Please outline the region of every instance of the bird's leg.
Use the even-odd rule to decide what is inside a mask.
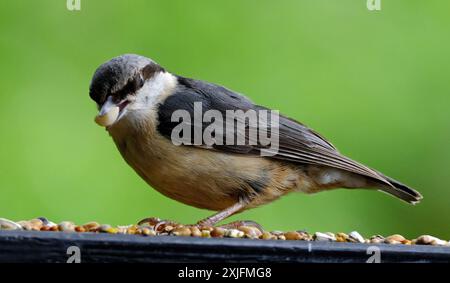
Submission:
[[[204,226],[213,226],[219,222],[229,217],[238,212],[247,206],[248,202],[243,200],[241,200],[233,205],[215,214],[197,222],[197,224],[185,226],[195,226],[199,227]],[[158,218],[150,217],[152,218],[146,218],[138,222],[138,226],[147,223],[154,227],[155,231],[159,232],[160,228],[163,229],[166,225],[175,226],[179,225],[178,223],[171,221],[166,220],[162,220]],[[263,232],[263,228],[257,223],[253,221],[235,221],[230,223],[218,226],[227,229],[234,228],[236,229],[242,226],[251,226],[256,228]]]
[[[242,201],[240,201],[235,204],[215,214],[197,222],[198,227],[199,226],[213,226],[217,223],[234,214],[243,208],[247,205],[247,203]]]
[[[217,223],[230,216],[234,214],[246,206],[248,202],[240,201],[235,204],[215,214],[200,221],[193,225],[186,225],[189,226],[213,226]],[[150,224],[150,225],[155,227],[155,231],[159,231],[157,229],[164,226],[169,225],[177,226],[178,223],[153,217],[149,217],[151,218],[146,218],[138,222],[138,225],[142,225],[146,223]],[[243,226],[242,224],[238,226]]]
[[[239,201],[234,205],[211,216],[198,222],[196,226],[213,226],[217,223],[221,221],[234,214],[245,207],[248,203],[244,201]],[[219,227],[228,229],[232,228],[236,229],[242,226],[251,226],[256,228],[262,232],[264,231],[261,225],[253,221],[247,221],[235,221],[227,224],[221,225]]]

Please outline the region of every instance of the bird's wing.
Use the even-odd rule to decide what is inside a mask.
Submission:
[[[279,124],[278,133],[268,131],[273,135],[278,135],[278,151],[268,158],[283,160],[295,163],[325,166],[336,168],[373,178],[386,184],[391,185],[381,174],[340,154],[334,146],[313,130],[298,122],[283,115],[279,115]],[[180,109],[188,111],[191,117],[194,117],[194,102],[201,102],[203,114],[210,109],[217,110],[225,116],[226,110],[268,110],[268,109],[254,104],[245,97],[221,86],[202,81],[178,77],[179,84],[175,92],[171,95],[159,106],[158,115],[159,122],[158,129],[160,133],[170,139],[172,130],[180,122],[172,122],[171,117],[173,112]],[[252,145],[248,143],[249,139],[248,130],[245,134],[246,143],[242,145],[214,145],[210,147],[196,145],[211,150],[217,150],[231,153],[261,155],[262,150],[271,151],[267,147],[260,144],[259,140]],[[247,130],[253,127],[246,121],[235,121],[236,123],[244,123]],[[211,123],[202,123],[203,129]],[[190,124],[192,131],[194,131],[194,125]],[[181,123],[190,123],[185,120]],[[262,130],[258,127],[257,131]]]

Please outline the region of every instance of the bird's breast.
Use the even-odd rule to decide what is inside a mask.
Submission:
[[[148,184],[161,193],[173,199],[195,207],[213,210],[222,210],[236,203],[241,198],[247,198],[253,200],[253,206],[258,206],[281,196],[296,186],[300,178],[298,169],[278,162],[257,156],[249,156],[237,154],[230,154],[188,146],[175,146],[171,141],[155,132],[151,135],[131,134],[123,139],[115,141],[119,150],[126,161]]]
[[[255,207],[275,199],[305,183],[306,179],[301,168],[290,164],[254,155],[224,153],[216,150],[199,148],[193,146],[175,145],[156,130],[156,120],[153,116],[149,116],[144,119],[146,123],[141,125],[131,124],[125,120],[110,129],[110,133],[121,154],[126,161],[148,184],[161,193],[173,199],[192,206],[213,210],[222,210],[234,204],[242,198],[251,200],[249,207]]]

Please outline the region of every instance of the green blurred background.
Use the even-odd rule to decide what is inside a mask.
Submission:
[[[212,212],[186,206],[165,197],[148,187],[122,159],[107,132],[92,122],[97,108],[87,95],[90,79],[97,66],[115,56],[125,53],[137,53],[152,58],[174,73],[219,83],[248,96],[255,102],[274,108],[311,126],[329,139],[345,154],[404,182],[424,193],[424,200],[418,206],[411,206],[379,192],[360,190],[338,190],[313,195],[291,194],[269,205],[234,216],[232,220],[251,219],[270,229],[307,229],[311,231],[360,231],[363,235],[400,233],[410,237],[426,233],[450,239],[449,213],[450,123],[450,22],[448,1],[382,0],[382,11],[368,11],[365,0],[325,1],[312,0],[272,1],[251,0],[203,1],[107,1],[81,0],[81,11],[68,11],[64,0],[27,1],[23,0],[2,1],[0,16],[0,128],[1,132],[0,163],[0,216],[15,220],[44,216],[54,221],[71,220],[81,223],[92,220],[113,224],[130,224],[148,216],[156,216],[191,224]]]

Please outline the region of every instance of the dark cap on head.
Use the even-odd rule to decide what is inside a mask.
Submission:
[[[150,59],[145,57],[133,54],[126,54],[114,58],[98,67],[93,76],[90,87],[89,94],[91,98],[99,105],[103,104],[109,95],[113,95],[114,99],[119,100],[123,99],[130,93],[134,93],[142,87],[145,81],[153,76],[157,72],[164,71],[164,69],[156,63]]]

